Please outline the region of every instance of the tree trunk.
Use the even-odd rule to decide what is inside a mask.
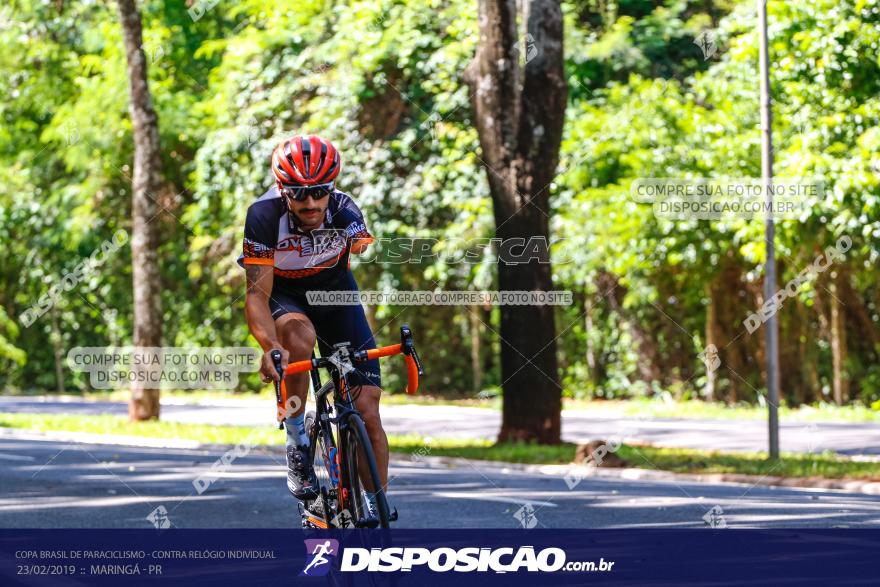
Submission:
[[[857,339],[863,342],[871,356],[876,359],[880,358],[880,334],[874,321],[860,294],[853,286],[851,280],[848,276],[844,276],[840,284],[840,298],[855,326],[853,330],[857,335]]]
[[[118,9],[124,40],[128,69],[129,91],[129,107],[133,131],[134,147],[134,169],[132,183],[132,257],[134,320],[134,346],[139,347],[155,347],[161,344],[160,278],[158,269],[156,227],[152,221],[156,215],[155,197],[161,181],[161,167],[158,118],[154,109],[148,84],[147,63],[143,49],[141,17],[134,0],[118,0]],[[137,383],[133,385],[128,417],[132,420],[159,418],[159,391]]]
[[[496,355],[493,348],[493,344],[489,343],[487,352],[484,352],[482,357],[483,367],[483,373],[490,374],[494,371],[496,363],[495,364]],[[481,319],[484,324],[488,325],[491,331],[492,317],[492,306],[484,306],[480,308],[481,315],[482,313]]]
[[[841,269],[835,269],[831,276],[830,299],[829,303],[831,312],[830,324],[833,371],[833,397],[836,404],[841,405],[847,400],[849,392],[849,383],[846,371],[847,349],[845,318],[845,309],[840,298],[843,290],[842,283],[845,278],[845,272]]]
[[[468,311],[470,343],[470,353],[472,377],[472,390],[474,394],[479,393],[482,388],[482,367],[480,359],[480,354],[481,324],[477,313],[480,309],[477,307],[471,307]]]
[[[598,367],[597,355],[593,339],[594,326],[593,317],[593,307],[594,295],[588,291],[584,293],[584,322],[586,345],[586,361],[589,373],[589,378],[595,389],[600,383],[601,379]]]
[[[820,385],[817,366],[818,358],[815,348],[815,325],[810,322],[810,309],[799,300],[795,300],[798,334],[797,338],[798,348],[798,367],[800,372],[799,383],[795,397],[798,405],[809,404],[815,401]]]
[[[752,337],[743,335],[743,318],[754,308],[759,307],[763,290],[760,284],[749,285],[744,279],[741,259],[731,253],[720,261],[720,270],[713,284],[713,301],[718,342],[716,343],[721,361],[716,382],[716,400],[723,400],[729,403],[735,403],[742,399],[746,390],[751,391],[750,380],[759,378],[763,361],[763,337],[757,335]]]
[[[63,340],[58,320],[58,313],[57,308],[53,305],[50,312],[52,333],[50,337],[54,356],[56,384],[56,390],[58,394],[63,394],[65,390],[65,382],[63,365],[64,361]]]
[[[556,173],[567,95],[563,66],[563,20],[559,0],[531,0],[523,3],[520,18],[527,30],[521,36],[517,22],[517,3],[513,0],[479,0],[478,17],[480,37],[475,57],[464,75],[471,87],[474,113],[493,203],[497,237],[503,239],[549,238],[549,186]],[[503,407],[500,441],[514,440],[560,443],[561,388],[559,382],[553,306],[508,306],[502,306],[500,328]],[[504,291],[552,290],[550,259],[546,258],[513,264],[500,262],[498,273],[499,290]]]
[[[655,336],[650,332],[646,331],[641,321],[624,308],[623,301],[627,292],[627,288],[619,284],[618,277],[606,271],[601,271],[595,279],[600,291],[607,292],[604,296],[608,303],[608,307],[616,314],[618,323],[629,335],[640,359],[636,362],[637,379],[651,386],[652,382],[663,380],[660,366],[662,362]]]
[[[714,279],[706,285],[709,302],[706,311],[705,342],[704,351],[708,357],[710,348],[714,347],[717,351],[720,340],[717,313],[719,302],[719,292]],[[707,361],[706,370],[706,382],[704,390],[705,401],[715,401],[716,396],[717,374],[717,369]]]

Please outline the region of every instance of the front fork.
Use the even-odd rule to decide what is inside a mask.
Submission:
[[[325,409],[316,412],[317,421],[311,435],[311,458],[313,463],[319,433],[325,435],[324,447],[331,447],[328,454],[321,455],[326,467],[333,487],[336,491],[339,512],[345,511],[348,507],[350,501],[357,497],[351,495],[346,485],[350,480],[343,483],[341,475],[341,458],[340,454],[341,446],[335,446],[332,442],[331,426],[336,425],[337,437],[341,443],[345,430],[349,426],[348,417],[352,410],[337,400],[341,398],[334,398],[335,410],[334,418],[330,416],[330,409],[326,397],[316,398],[316,403],[323,405]],[[335,383],[335,387],[342,399],[348,400],[347,383],[334,368],[331,373]],[[312,382],[316,390],[320,388],[320,377],[312,370]],[[397,519],[396,509],[392,515],[392,521]]]

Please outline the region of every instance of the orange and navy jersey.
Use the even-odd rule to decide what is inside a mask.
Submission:
[[[313,289],[331,286],[347,273],[352,245],[361,246],[374,240],[365,225],[363,214],[349,195],[337,190],[329,196],[329,200],[322,227],[308,233],[301,230],[296,224],[277,188],[274,186],[248,208],[244,230],[243,251],[238,263],[244,266],[257,264],[274,266],[274,287],[283,290]]]

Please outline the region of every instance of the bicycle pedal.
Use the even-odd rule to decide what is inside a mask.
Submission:
[[[303,529],[328,529],[328,526],[325,521],[320,519],[316,517],[312,514],[307,511],[301,515]]]
[[[316,515],[316,516],[323,517],[325,512],[323,496],[319,494],[315,499],[310,501],[306,502],[305,509]]]
[[[301,519],[301,524],[303,529],[326,529],[327,525],[321,519],[315,516],[301,501],[298,506]]]

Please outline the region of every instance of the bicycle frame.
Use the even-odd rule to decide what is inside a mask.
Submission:
[[[315,409],[315,418],[312,428],[308,431],[310,436],[309,463],[315,463],[315,456],[320,446],[329,448],[321,456],[330,481],[330,491],[335,492],[335,498],[338,504],[341,496],[344,494],[342,484],[342,466],[339,448],[336,444],[335,438],[341,437],[339,433],[334,434],[332,428],[334,422],[339,427],[340,418],[332,416],[334,409],[338,409],[334,392],[334,406],[330,405],[327,397],[330,392],[336,390],[336,385],[332,380],[325,386],[321,386],[320,377],[317,370],[311,371]],[[331,498],[331,493],[321,486],[321,497],[324,504],[324,519],[320,520],[305,508],[303,510],[313,524],[322,527],[328,528],[333,524],[328,511]],[[319,443],[319,437],[323,437],[323,441]]]
[[[344,472],[346,469],[343,456],[348,454],[343,431],[349,427],[348,421],[352,416],[360,414],[347,392],[346,378],[336,366],[329,366],[332,386],[316,387],[314,393],[316,407],[314,428],[311,432],[309,455],[310,462],[315,463],[315,454],[318,449],[318,437],[323,434],[329,435],[329,440],[324,446],[332,446],[329,450],[330,454],[321,454],[330,479],[331,489],[335,490],[339,511],[351,510],[348,503],[351,498],[347,492],[351,480],[345,478]],[[333,391],[332,406],[328,400],[328,394]],[[313,375],[313,384],[319,379],[317,375]],[[330,523],[330,519],[325,519],[324,523]],[[334,424],[337,432],[333,433]],[[310,372],[316,374],[317,369]],[[356,525],[361,520],[355,520]],[[326,499],[326,495],[321,496]]]

